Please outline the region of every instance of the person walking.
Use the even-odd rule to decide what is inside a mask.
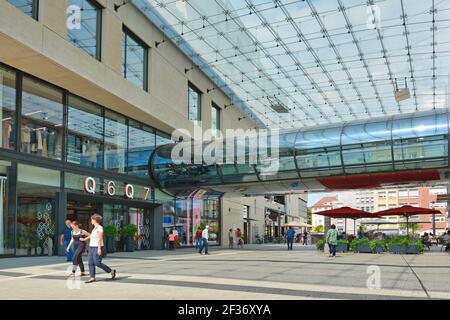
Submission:
[[[304,229],[303,236],[303,245],[307,245],[308,243],[308,232],[305,230]]]
[[[204,248],[205,250],[205,255],[209,255],[208,250],[208,246],[209,230],[209,226],[207,225],[206,224],[205,228],[202,233],[202,246],[199,252],[199,254],[202,254],[203,250]]]
[[[337,229],[336,231],[336,226],[333,224],[327,232],[326,235],[326,241],[329,247],[330,252],[329,257],[336,257],[337,240],[338,234]]]
[[[195,235],[196,241],[196,250],[199,250],[201,248],[202,244],[202,231],[200,227],[199,227],[196,232],[196,237]]]
[[[71,240],[68,246],[67,250],[70,250],[71,247],[74,246],[74,253],[72,261],[72,273],[68,276],[74,277],[78,266],[80,266],[81,276],[85,276],[85,271],[84,264],[82,259],[82,255],[84,251],[85,247],[85,242],[80,240],[80,239],[84,238],[89,237],[90,234],[84,230],[79,228],[79,224],[76,220],[72,222],[72,227]]]
[[[233,230],[231,229],[230,228],[228,233],[229,241],[229,249],[230,249],[234,248],[234,243]]]
[[[116,277],[116,270],[112,270],[111,268],[106,265],[102,263],[102,257],[105,253],[105,249],[103,239],[103,227],[100,225],[102,221],[102,217],[98,214],[91,215],[91,223],[94,228],[89,236],[83,239],[79,240],[84,241],[90,240],[89,245],[88,259],[90,278],[86,283],[91,283],[96,282],[96,267],[98,267],[111,275],[111,279],[114,280]]]
[[[286,233],[286,237],[287,241],[288,250],[293,250],[293,244],[295,232],[294,231],[292,228],[293,227],[289,227]]]
[[[243,244],[242,233],[240,229],[238,228],[237,227],[236,234],[237,244],[237,248],[241,247],[242,248],[243,248]]]
[[[68,262],[72,261],[73,257],[73,250],[71,246],[68,245],[71,241],[72,226],[72,222],[69,218],[65,220],[65,225],[61,234],[60,239],[60,245],[63,246],[67,261]]]
[[[169,250],[175,250],[175,244],[176,236],[173,230],[171,230],[169,236],[168,235],[169,239]]]

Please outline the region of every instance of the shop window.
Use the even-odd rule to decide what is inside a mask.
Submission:
[[[152,152],[155,148],[156,141],[155,140],[155,133],[153,129],[144,125],[142,125],[135,121],[129,120],[129,131],[128,154],[128,167],[127,172],[133,174],[137,175],[144,176],[148,175],[148,162]]]
[[[105,117],[105,158],[104,156],[105,169],[118,173],[125,173],[126,161],[127,139],[128,131],[125,118],[115,113],[106,110]]]
[[[11,165],[11,163],[4,161],[0,161],[0,255],[10,255],[14,254],[15,240],[15,216],[13,211],[9,210],[8,201],[8,188],[10,188],[11,179],[9,179],[9,168]]]
[[[38,19],[38,8],[39,0],[8,0],[8,2],[20,10],[27,15],[31,17],[36,20]]]
[[[15,86],[16,78],[15,73],[2,68],[0,68],[0,114],[1,118],[0,125],[1,143],[1,147],[8,149],[15,149],[15,128],[14,126],[16,98],[16,84]]]
[[[146,91],[147,91],[148,50],[146,45],[136,36],[131,31],[124,27],[122,35],[122,76],[138,87]]]
[[[76,46],[84,51],[91,56],[99,60],[100,60],[100,48],[101,40],[100,42],[101,28],[101,9],[95,1],[87,0],[67,0],[68,9],[67,32],[69,42],[73,43]]]
[[[211,112],[212,110],[211,117],[211,126],[212,132],[215,137],[219,136],[219,135],[221,128],[221,109],[214,103],[212,103],[212,105]]]
[[[55,251],[57,246],[56,206],[55,195],[60,189],[60,172],[33,166],[22,165],[18,164],[18,171],[17,194],[17,244],[16,255],[22,256],[39,255],[47,255],[49,247],[48,243],[52,242],[53,251]]]
[[[22,152],[55,159],[61,159],[62,142],[63,132],[63,96],[62,92],[28,77],[24,77],[23,82],[22,107],[21,147]]]
[[[201,123],[201,92],[191,84],[189,84],[188,89],[188,119],[194,122],[195,124],[200,125]]]
[[[98,168],[103,168],[103,147],[104,125],[104,121],[101,108],[91,103],[73,96],[69,96],[68,119],[67,152],[67,161],[89,167]]]

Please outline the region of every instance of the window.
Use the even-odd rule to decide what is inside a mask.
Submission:
[[[409,197],[417,197],[419,196],[419,192],[416,188],[416,190],[409,190]]]
[[[67,0],[68,8],[67,12],[68,16],[67,24],[68,32],[68,40],[79,48],[83,50],[91,56],[99,60],[101,55],[100,51],[101,19],[101,9],[94,1],[88,0]]]
[[[73,96],[69,96],[68,117],[67,155],[67,161],[85,166],[96,168],[103,168],[103,147],[104,125],[104,120],[102,114],[102,108],[91,103]]]
[[[144,125],[142,125],[134,121],[130,120],[129,123],[129,132],[128,155],[128,172],[137,175],[145,176],[148,175],[148,161],[151,154],[155,148],[155,133],[153,129]]]
[[[23,80],[22,109],[21,142],[21,151],[27,153],[55,159],[61,159],[63,131],[63,95],[61,91],[25,76]]]
[[[126,161],[127,140],[128,130],[125,118],[111,111],[106,110],[105,115],[105,149],[104,156],[105,169],[118,173],[125,173]]]
[[[200,125],[201,121],[201,92],[191,84],[189,84],[188,89],[188,119],[199,125]]]
[[[0,123],[1,143],[1,147],[8,149],[15,149],[15,132],[14,123],[15,115],[16,93],[16,87],[15,83],[16,79],[15,73],[2,68],[0,68],[0,115],[1,119]]]
[[[147,91],[147,67],[148,63],[147,59],[147,46],[126,28],[124,28],[122,35],[122,74],[124,78],[128,80],[135,85],[144,90]]]
[[[8,0],[8,2],[29,16],[36,20],[38,20],[38,0]]]
[[[433,188],[435,189],[430,189],[430,193],[431,195],[435,195],[446,194],[447,193],[447,189],[445,188]]]
[[[221,129],[221,116],[220,118],[221,113],[221,109],[214,103],[212,103],[211,125],[211,128],[214,136],[218,136]]]
[[[406,190],[400,190],[399,193],[399,197],[402,198],[408,198],[408,191]]]

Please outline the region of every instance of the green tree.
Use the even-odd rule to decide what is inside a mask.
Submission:
[[[319,225],[315,227],[314,227],[312,231],[314,232],[312,233],[323,233],[324,231],[324,227],[323,225]]]
[[[307,208],[307,224],[312,224],[312,212],[311,208]]]
[[[414,234],[421,230],[421,226],[422,227],[420,223],[409,223],[408,230],[409,230],[409,234]],[[407,228],[407,224],[405,223],[401,223],[400,225],[400,229],[402,229],[406,230]]]

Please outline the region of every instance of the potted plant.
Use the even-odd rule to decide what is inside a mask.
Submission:
[[[118,232],[117,226],[110,224],[104,226],[104,237],[105,235],[107,253],[114,253],[115,251],[115,242],[114,238],[117,236]]]
[[[136,225],[132,224],[128,224],[123,227],[121,232],[123,237],[124,237],[125,247],[125,251],[129,252],[133,252],[134,250],[134,238],[137,233],[138,229]]]
[[[323,239],[321,239],[316,242],[316,246],[317,250],[323,251],[324,249],[324,248],[326,241]]]
[[[339,252],[346,252],[348,251],[349,243],[347,240],[338,240],[337,245],[336,251]]]
[[[383,240],[371,240],[373,241],[369,241],[369,245],[373,253],[381,253],[385,251],[386,251],[386,242]]]

